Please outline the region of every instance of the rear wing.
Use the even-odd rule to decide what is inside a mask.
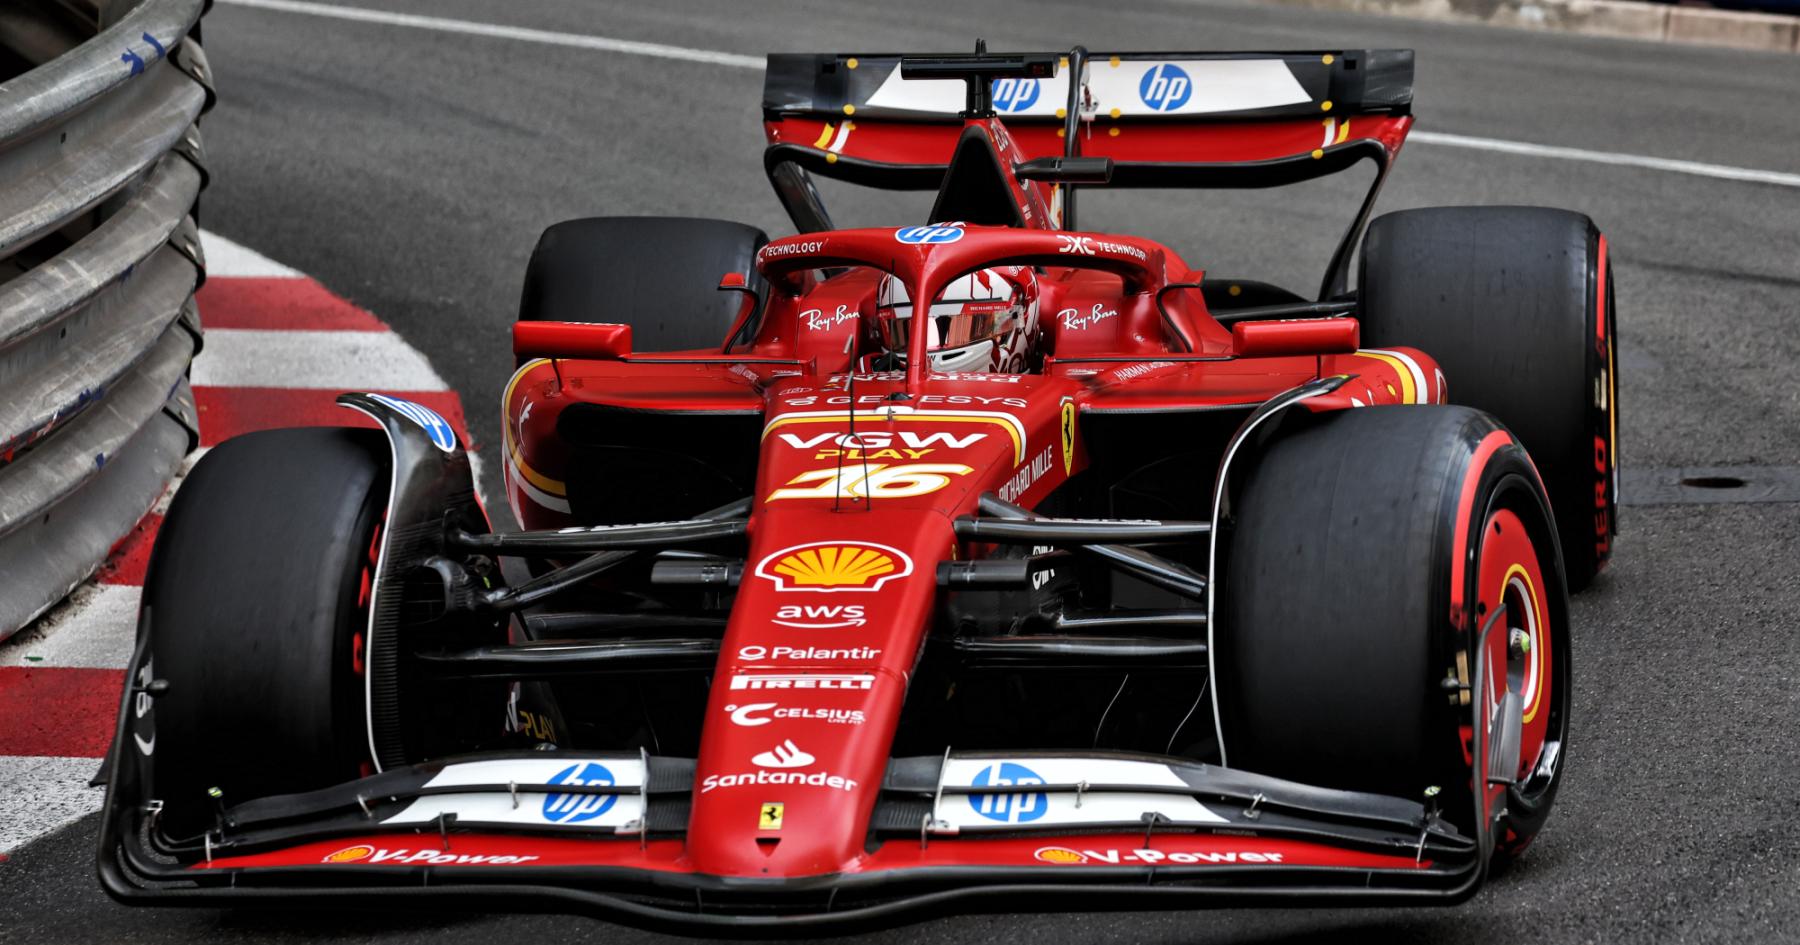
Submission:
[[[1326,276],[1322,297],[1343,291],[1350,254],[1412,121],[1413,54],[1412,50],[1346,50],[1294,52],[1087,52],[1078,48],[1062,56],[1054,77],[993,79],[990,104],[1027,160],[1072,154],[1112,159],[1110,179],[1100,186],[1112,188],[1253,188],[1285,185],[1332,174],[1368,159],[1377,164],[1377,178]],[[768,146],[763,163],[778,195],[801,233],[834,228],[808,175],[813,174],[885,190],[936,190],[943,182],[960,136],[965,92],[957,82],[903,78],[900,54],[770,54],[767,61],[763,107]],[[1077,115],[1069,116],[1070,82],[1076,82]]]

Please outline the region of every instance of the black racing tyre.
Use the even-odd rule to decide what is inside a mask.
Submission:
[[[216,805],[208,790],[218,787],[225,805],[340,783],[360,775],[369,752],[361,661],[368,588],[389,486],[388,449],[378,430],[305,427],[252,433],[223,442],[199,461],[178,491],[155,540],[142,600],[150,638],[151,677],[167,681],[167,691],[153,700],[152,796],[164,801],[163,833],[176,839],[195,836],[212,825]]]
[[[1463,407],[1391,406],[1358,409],[1316,419],[1276,440],[1246,469],[1229,536],[1213,641],[1220,729],[1226,765],[1321,786],[1418,799],[1437,786],[1444,814],[1468,832],[1476,825],[1473,719],[1493,719],[1508,705],[1521,727],[1515,785],[1482,793],[1500,855],[1521,852],[1547,818],[1564,767],[1569,701],[1567,594],[1547,503],[1525,451],[1491,416]],[[1471,688],[1477,636],[1496,607],[1503,618],[1488,636],[1489,665],[1497,668],[1485,702]]]
[[[661,217],[596,217],[565,221],[546,228],[532,253],[527,267],[518,320],[630,324],[633,350],[672,351],[721,347],[739,311],[741,294],[717,289],[723,274],[743,273],[750,287],[767,296],[754,265],[756,252],[769,240],[762,230],[748,225],[716,219]]]
[[[1617,403],[1615,297],[1603,237],[1588,217],[1568,211],[1530,207],[1451,207],[1401,211],[1375,219],[1364,243],[1360,281],[1362,344],[1372,348],[1401,345],[1419,348],[1439,362],[1446,377],[1449,401],[1490,412],[1519,436],[1537,464],[1554,509],[1571,590],[1585,588],[1610,557],[1616,530]]]

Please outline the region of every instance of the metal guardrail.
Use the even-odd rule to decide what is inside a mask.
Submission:
[[[202,340],[193,294],[205,277],[195,213],[206,176],[197,121],[213,102],[210,70],[198,40],[198,22],[210,0],[6,0],[0,4],[0,77],[13,76],[0,84],[0,640],[67,596],[151,507],[199,437],[187,369]]]

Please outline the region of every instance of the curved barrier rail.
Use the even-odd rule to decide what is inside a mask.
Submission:
[[[0,75],[17,74],[0,84],[0,640],[66,596],[150,508],[199,439],[187,369],[202,340],[193,294],[205,276],[194,212],[206,179],[198,120],[212,103],[211,75],[197,33],[206,0],[13,0],[0,13]]]

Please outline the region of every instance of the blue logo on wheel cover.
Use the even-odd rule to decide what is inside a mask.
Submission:
[[[369,398],[380,403],[424,428],[435,446],[446,452],[452,452],[457,444],[454,429],[442,416],[430,409],[414,402],[379,394],[368,394]]]
[[[1171,63],[1159,63],[1144,74],[1139,85],[1140,97],[1146,106],[1156,111],[1169,111],[1178,109],[1188,102],[1192,91],[1192,82],[1185,70]]]
[[[1038,80],[1027,78],[1002,78],[993,81],[991,95],[992,105],[997,111],[1009,113],[1021,112],[1033,106],[1040,98],[1040,84]]]
[[[607,794],[551,793],[543,801],[543,815],[546,820],[555,823],[575,824],[601,816],[615,805],[619,795]],[[599,763],[590,762],[569,766],[550,779],[547,784],[581,786],[614,786],[616,782],[611,771]]]
[[[976,814],[988,819],[1008,823],[1027,823],[1041,818],[1048,810],[1048,794],[1040,793],[990,793],[970,795],[970,803]],[[982,769],[973,779],[972,787],[1010,787],[1044,785],[1045,781],[1028,767],[1010,762],[997,762]]]
[[[895,237],[898,242],[909,244],[936,244],[951,243],[961,239],[964,234],[962,227],[935,224],[903,228],[896,231]]]

